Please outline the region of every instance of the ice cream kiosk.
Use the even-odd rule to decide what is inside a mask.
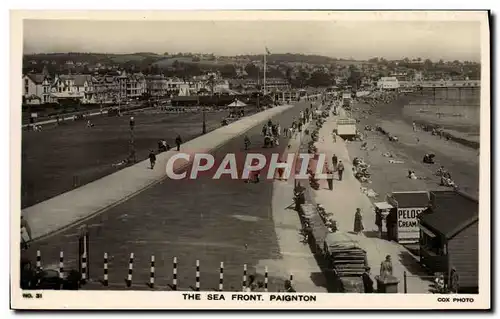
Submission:
[[[401,244],[418,244],[420,239],[419,216],[423,211],[429,207],[430,198],[428,191],[409,191],[407,192],[394,192],[387,195],[386,202],[392,206],[393,206],[386,218],[387,226],[387,236],[389,240],[393,240]]]

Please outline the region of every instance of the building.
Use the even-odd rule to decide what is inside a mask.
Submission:
[[[161,97],[166,95],[167,94],[168,86],[168,82],[166,78],[162,75],[151,75],[145,77],[146,83],[146,93],[152,97]]]
[[[94,88],[95,81],[91,75],[76,74],[74,75],[70,74],[68,75],[62,75],[56,76],[50,90],[50,94],[52,101],[57,102],[67,99],[78,100],[80,103],[85,104],[97,103]]]
[[[34,74],[32,73],[24,75],[22,79],[23,87],[23,104],[35,105],[38,104],[51,103],[50,92],[50,88],[52,84],[52,79],[44,67],[44,71],[40,74]]]
[[[395,77],[381,77],[377,83],[377,88],[381,89],[382,90],[396,90],[400,87],[398,79]]]
[[[459,192],[451,191],[436,191],[430,193],[430,207],[422,213],[419,223],[420,233],[420,257],[421,263],[434,272],[440,272],[445,274],[445,278],[449,279],[450,272],[454,268],[459,275],[459,292],[477,293],[478,289],[479,256],[478,221],[478,215],[479,207],[478,200]]]
[[[132,74],[127,76],[126,83],[126,98],[129,98],[136,99],[142,96],[146,93],[147,89],[145,77],[142,73],[135,73],[137,74]]]
[[[108,104],[114,103],[118,100],[119,85],[114,76],[106,75],[104,76],[93,77],[93,85],[96,96],[95,98],[97,103]]]

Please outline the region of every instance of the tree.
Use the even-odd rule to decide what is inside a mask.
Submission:
[[[347,80],[348,85],[352,86],[353,90],[357,90],[361,85],[361,77],[362,79],[361,73],[354,65],[350,65],[349,68],[350,74]]]
[[[335,85],[335,81],[326,73],[322,71],[318,70],[314,72],[313,72],[307,82],[310,86],[317,87],[327,87]]]
[[[259,74],[259,68],[252,63],[248,63],[245,67],[245,71],[248,75],[249,77],[254,78],[258,78]]]
[[[226,64],[228,65],[224,65],[220,70],[220,73],[222,77],[227,78],[235,78],[237,75],[236,69],[234,65],[230,64]]]

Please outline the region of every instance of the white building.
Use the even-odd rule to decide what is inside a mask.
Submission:
[[[384,90],[396,90],[400,87],[398,79],[395,77],[381,77],[377,83],[377,88]]]

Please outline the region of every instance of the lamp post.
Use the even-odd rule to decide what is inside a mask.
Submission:
[[[204,134],[206,134],[206,117],[205,108],[203,108],[202,113],[203,117],[203,121],[202,132]]]
[[[134,132],[135,124],[135,120],[133,116],[131,117],[130,118],[129,124],[130,132],[130,152],[129,159],[134,163],[136,162],[135,145]]]

